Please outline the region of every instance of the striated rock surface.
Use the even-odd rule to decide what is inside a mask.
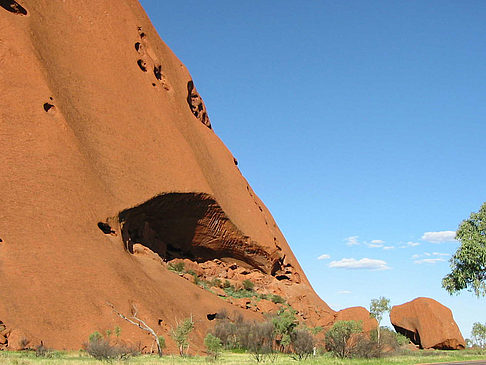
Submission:
[[[64,1],[0,0],[0,170],[0,293],[1,348],[19,348],[20,343],[33,345],[42,342],[50,348],[79,349],[91,333],[121,327],[124,340],[142,344],[142,350],[148,351],[153,343],[151,337],[116,316],[108,303],[125,314],[136,308],[140,317],[167,339],[169,352],[176,348],[167,334],[177,321],[192,315],[197,324],[192,338],[193,350],[201,349],[205,335],[217,311],[237,312],[249,319],[262,319],[262,313],[278,310],[273,301],[263,301],[260,306],[227,298],[221,286],[210,292],[196,283],[200,280],[227,279],[234,288],[248,277],[263,294],[278,295],[295,306],[301,319],[312,325],[330,326],[336,315],[315,293],[270,213],[240,173],[234,157],[213,131],[205,106],[187,69],[159,37],[137,0]],[[179,274],[168,269],[168,262],[183,260],[194,271]]]
[[[421,297],[401,305],[393,306],[390,315],[390,319],[396,331],[408,337],[414,344],[418,345],[422,348],[449,349],[465,349],[465,342],[459,329],[453,318],[451,310],[433,299]]]

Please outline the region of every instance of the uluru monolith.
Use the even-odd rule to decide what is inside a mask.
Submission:
[[[49,348],[79,349],[90,333],[120,326],[125,340],[143,344],[142,351],[150,351],[151,337],[117,316],[113,309],[127,314],[134,310],[158,333],[166,337],[169,351],[176,349],[168,334],[176,322],[192,315],[196,323],[192,349],[198,350],[218,311],[237,312],[246,318],[259,319],[278,300],[263,302],[261,306],[239,302],[217,287],[221,282],[236,287],[250,277],[256,290],[287,301],[298,311],[299,318],[314,325],[331,326],[336,314],[315,293],[272,216],[239,171],[235,158],[215,134],[205,106],[187,69],[160,38],[137,0],[59,1],[5,0],[0,2],[0,187],[0,294],[0,348],[17,349],[28,343],[32,347],[41,342]],[[207,290],[196,284],[201,280],[215,283],[214,291]]]
[[[401,305],[393,306],[390,315],[390,320],[396,331],[408,337],[414,344],[418,345],[422,348],[449,349],[465,349],[465,342],[461,333],[453,318],[451,310],[433,299],[421,297]]]

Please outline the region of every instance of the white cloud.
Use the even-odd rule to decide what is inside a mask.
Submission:
[[[336,293],[340,294],[344,294],[342,295],[347,294],[351,294],[352,292],[348,290],[341,290]]]
[[[429,258],[427,259],[415,260],[414,263],[417,264],[427,263],[428,264],[434,264],[440,262],[442,262],[447,261],[443,258]]]
[[[412,259],[416,259],[422,256],[418,254],[414,254],[412,257]]]
[[[386,242],[382,240],[372,240],[371,243],[374,244],[383,244]]]
[[[450,256],[450,254],[446,253],[433,252],[432,255],[437,256]]]
[[[384,245],[383,250],[388,250],[393,249],[396,247],[392,246],[385,246]]]
[[[421,245],[419,244],[421,243],[415,242],[410,241],[406,243],[406,245],[411,247],[415,247]]]
[[[383,244],[375,244],[371,243],[366,245],[369,247],[372,248],[379,248],[383,247]]]
[[[436,243],[451,242],[455,240],[456,231],[440,231],[438,232],[425,232],[421,238],[422,240],[433,243]]]
[[[344,258],[338,261],[332,261],[329,265],[330,268],[352,269],[367,270],[386,270],[390,268],[385,261],[376,259],[363,258],[359,260],[352,258]]]
[[[323,254],[321,255],[316,259],[321,260],[330,259],[330,255],[326,254]]]
[[[358,240],[358,237],[360,236],[350,236],[345,239],[346,245],[351,246],[358,245],[360,244]]]

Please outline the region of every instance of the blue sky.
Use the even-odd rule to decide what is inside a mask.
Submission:
[[[451,297],[441,287],[441,278],[449,272],[448,259],[458,246],[447,231],[455,231],[459,223],[486,200],[486,155],[484,148],[486,127],[486,1],[257,1],[233,2],[220,0],[202,1],[177,1],[141,0],[143,5],[162,38],[188,68],[205,102],[215,131],[237,158],[242,172],[271,211],[318,294],[334,309],[358,305],[368,307],[371,299],[386,295],[396,305],[421,296],[432,297],[450,308],[464,336],[468,338],[473,321],[486,322],[485,298],[477,299],[467,291]]]

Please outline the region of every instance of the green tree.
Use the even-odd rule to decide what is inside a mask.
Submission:
[[[456,233],[456,239],[462,243],[450,260],[451,273],[445,276],[442,281],[442,286],[451,294],[457,293],[463,289],[467,289],[474,292],[478,296],[486,296],[486,201],[477,213],[473,212],[468,219],[462,221]]]
[[[378,323],[377,332],[377,341],[379,345],[380,343],[380,324],[383,317],[384,313],[388,312],[391,310],[390,303],[390,299],[383,297],[381,297],[377,299],[372,299],[370,305],[370,316],[376,319]]]
[[[284,348],[291,344],[291,336],[294,330],[298,324],[296,317],[296,311],[291,308],[283,308],[278,311],[277,316],[272,319],[273,324],[275,333],[281,337],[280,343],[283,349]]]
[[[178,345],[179,349],[180,356],[184,356],[185,351],[189,348],[189,343],[188,338],[190,333],[194,328],[194,323],[192,317],[185,319],[182,323],[178,324],[176,328],[171,330],[171,336]]]
[[[325,338],[326,348],[337,356],[343,358],[350,357],[355,344],[353,344],[350,340],[353,334],[357,334],[362,332],[362,323],[355,321],[336,321],[330,330],[326,333]]]
[[[215,360],[221,355],[222,349],[222,344],[221,340],[217,337],[210,333],[208,333],[204,339],[204,342],[208,355],[209,358]]]
[[[473,340],[474,343],[479,346],[483,348],[486,347],[486,324],[482,324],[476,321],[473,325],[471,333]]]

